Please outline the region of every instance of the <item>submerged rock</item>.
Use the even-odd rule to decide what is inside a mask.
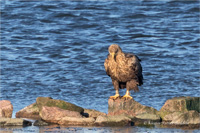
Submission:
[[[33,124],[29,121],[23,119],[17,118],[0,118],[0,125],[3,126],[29,126]]]
[[[161,117],[164,121],[172,121],[172,118],[177,114],[178,115],[179,113],[183,113],[187,112],[191,110],[197,110],[195,111],[200,112],[200,97],[177,97],[170,99],[166,101],[162,108],[160,109],[159,113]],[[173,112],[176,112],[176,114],[175,113]]]
[[[11,118],[12,117],[13,107],[13,106],[10,101],[6,100],[1,100],[0,103],[0,118]]]
[[[54,123],[58,123],[62,118],[67,116],[69,117],[73,117],[82,118],[82,116],[79,112],[66,110],[58,108],[59,107],[51,107],[43,106],[41,112],[40,110],[40,115],[42,119],[46,122]]]
[[[49,124],[41,120],[36,120],[33,125],[36,126],[48,126]]]
[[[64,100],[59,100],[53,99],[49,97],[38,97],[36,100],[37,106],[39,107],[39,111],[40,109],[41,111],[43,106],[52,107],[57,107],[65,110],[74,111],[81,113],[83,113],[84,109],[81,107],[75,105],[71,103],[63,101]]]
[[[34,103],[24,108],[16,113],[16,118],[26,118],[37,119],[37,120],[42,118],[40,117],[39,113],[39,109],[36,103]]]

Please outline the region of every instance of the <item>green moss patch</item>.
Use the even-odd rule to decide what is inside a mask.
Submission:
[[[42,106],[54,107],[58,107],[65,110],[76,111],[76,112],[83,113],[84,109],[80,107],[70,103],[66,102],[62,100],[56,100],[49,97],[38,97],[36,100],[36,102],[40,110],[42,109]]]
[[[186,108],[189,110],[197,110],[195,111],[200,112],[200,97],[189,97],[191,98],[186,98]]]

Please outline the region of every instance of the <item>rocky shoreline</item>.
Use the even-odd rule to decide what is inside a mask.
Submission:
[[[200,128],[200,97],[178,97],[167,100],[163,106],[159,111],[151,107],[143,105],[136,101],[132,99],[127,99],[119,98],[115,100],[111,99],[108,100],[108,114],[96,110],[90,109],[86,109],[65,101],[61,100],[52,99],[51,97],[37,97],[36,102],[24,108],[16,113],[16,118],[11,118],[13,109],[11,102],[7,100],[0,100],[0,127],[11,126],[29,126],[33,124],[35,126],[46,126],[52,124],[56,124],[64,126],[140,126],[153,127],[157,124],[160,124],[162,127],[189,128],[193,129]]]

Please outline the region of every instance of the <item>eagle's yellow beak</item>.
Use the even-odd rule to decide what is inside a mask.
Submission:
[[[115,55],[115,53],[110,53],[112,58],[114,59]]]

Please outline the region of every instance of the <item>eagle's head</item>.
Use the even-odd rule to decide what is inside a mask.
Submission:
[[[113,45],[110,45],[108,49],[109,53],[114,60],[116,61],[116,55],[122,52],[122,51],[119,45],[115,44],[111,44]]]

